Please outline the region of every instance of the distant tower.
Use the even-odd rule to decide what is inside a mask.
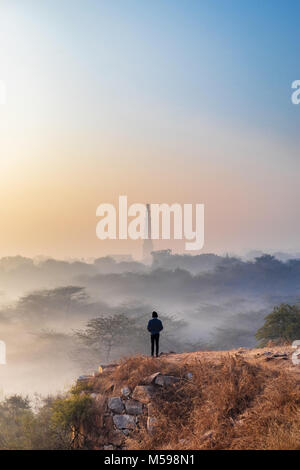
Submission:
[[[147,212],[146,210],[145,231],[145,238],[143,248],[143,257],[146,262],[152,261],[152,254],[151,254],[153,250],[152,233],[151,224],[151,211],[150,204],[146,205]]]

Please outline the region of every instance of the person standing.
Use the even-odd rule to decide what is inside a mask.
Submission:
[[[153,311],[151,320],[149,320],[147,329],[151,334],[151,355],[153,358],[154,354],[154,345],[155,347],[156,353],[156,357],[158,357],[159,353],[159,341],[160,333],[163,329],[163,325],[160,319],[158,319],[158,315],[157,312]]]

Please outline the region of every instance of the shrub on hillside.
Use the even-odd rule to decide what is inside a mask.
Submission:
[[[264,325],[257,331],[256,336],[260,346],[263,347],[267,345],[270,340],[278,344],[288,342],[290,343],[294,340],[300,339],[300,307],[296,305],[281,304],[280,306],[274,307],[274,311],[266,317]]]

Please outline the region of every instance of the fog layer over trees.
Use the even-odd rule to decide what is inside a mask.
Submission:
[[[2,258],[0,262],[0,340],[5,341],[7,349],[7,365],[0,365],[0,387],[3,393],[51,393],[67,388],[78,375],[92,372],[101,364],[117,360],[122,356],[136,353],[149,354],[149,340],[146,326],[152,310],[157,310],[165,325],[161,338],[161,350],[165,352],[204,349],[229,349],[242,346],[251,348],[257,344],[255,333],[263,324],[265,316],[271,312],[274,306],[282,303],[297,304],[300,299],[300,260],[283,254],[276,256],[255,254],[256,258],[244,259],[206,254],[196,256],[176,255],[166,252],[155,252],[151,266],[128,259],[120,261],[111,257],[99,258],[92,262],[74,261],[60,261],[52,259],[32,259],[20,257]]]

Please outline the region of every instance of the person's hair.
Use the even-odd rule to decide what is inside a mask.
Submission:
[[[153,311],[152,313],[152,317],[155,318],[159,317],[158,316],[157,312]]]

